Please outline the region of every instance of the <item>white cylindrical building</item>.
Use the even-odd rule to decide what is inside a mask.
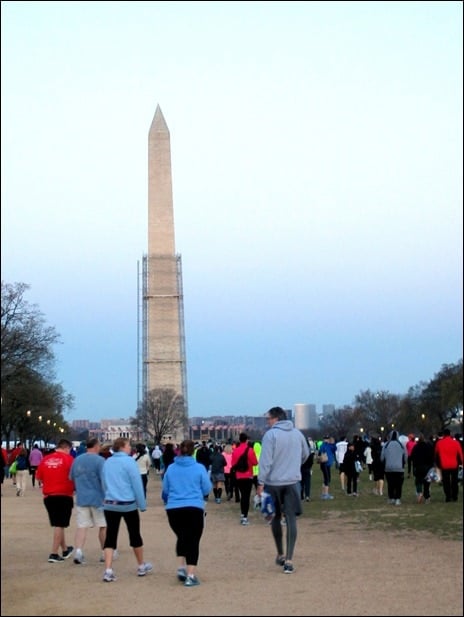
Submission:
[[[308,430],[310,427],[310,420],[311,404],[298,403],[294,405],[294,414],[295,428],[302,430]]]

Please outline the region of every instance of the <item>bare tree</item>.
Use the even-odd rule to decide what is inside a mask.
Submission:
[[[185,408],[183,396],[178,393],[173,389],[167,388],[165,389],[159,388],[149,391],[146,398],[139,406],[136,412],[136,417],[131,420],[131,425],[141,430],[152,438],[155,443],[160,443],[165,435],[175,434],[180,430],[185,432]]]
[[[355,433],[358,427],[358,421],[354,410],[349,406],[343,406],[345,407],[335,409],[332,413],[323,417],[320,419],[318,435],[323,435],[327,434],[331,435],[336,439]],[[311,436],[314,437],[313,433]]]

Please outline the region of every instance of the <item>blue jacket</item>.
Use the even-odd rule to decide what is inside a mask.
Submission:
[[[325,452],[328,457],[328,461],[324,464],[328,467],[332,466],[334,463],[336,459],[335,455],[336,451],[336,444],[332,444],[324,440],[319,449],[319,453]]]
[[[191,456],[177,456],[174,461],[168,468],[163,478],[162,492],[161,496],[167,510],[170,509],[186,507],[194,507],[204,509],[204,497],[209,494],[212,488],[212,483],[204,465],[198,462]]]
[[[123,512],[127,511],[131,511],[138,508],[142,511],[146,511],[146,503],[141,476],[137,463],[132,457],[124,452],[114,452],[112,456],[105,460],[103,470],[103,474],[105,489],[105,500],[125,502],[133,502],[126,505],[109,504],[105,503],[103,507],[107,510]]]

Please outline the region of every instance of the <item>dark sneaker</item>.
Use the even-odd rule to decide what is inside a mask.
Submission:
[[[187,576],[187,577],[184,583],[184,586],[190,587],[193,586],[198,586],[200,583],[198,579],[195,575],[190,575],[192,576]]]
[[[50,554],[48,560],[48,562],[52,563],[56,563],[63,562],[64,560],[64,558],[57,554]]]
[[[285,565],[284,563],[283,572],[286,573],[292,573],[294,572],[294,568],[292,564],[290,564],[286,563]]]
[[[62,552],[62,557],[65,559],[69,558],[72,554],[74,550],[74,547],[72,546],[68,546],[66,550]]]
[[[285,557],[283,556],[277,556],[275,560],[275,564],[279,566],[284,566],[285,564]]]
[[[187,577],[186,569],[184,568],[178,568],[177,573],[177,577],[180,582],[185,582],[185,581]]]

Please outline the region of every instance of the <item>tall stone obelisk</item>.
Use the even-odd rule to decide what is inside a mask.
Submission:
[[[173,439],[180,441],[188,436],[185,338],[184,327],[181,255],[175,253],[170,133],[161,110],[158,104],[150,127],[148,141],[148,253],[143,260],[143,333],[142,337],[143,379],[143,396],[154,390],[172,391],[176,397],[182,397],[183,411],[183,422]]]

